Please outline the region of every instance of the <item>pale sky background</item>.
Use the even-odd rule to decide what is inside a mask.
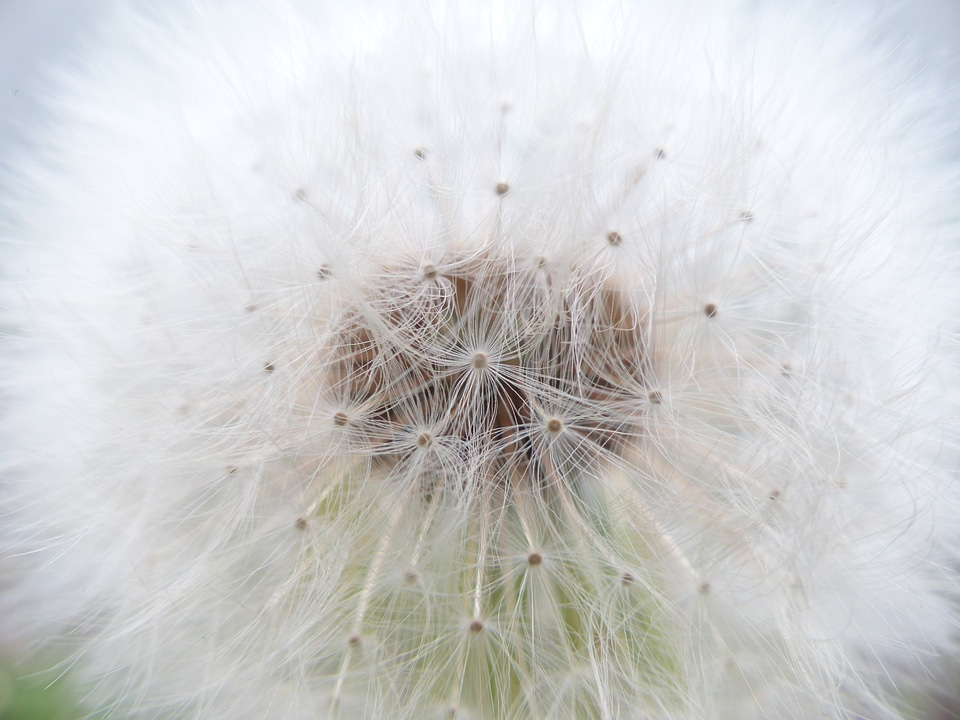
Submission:
[[[38,101],[44,87],[43,68],[70,61],[72,52],[77,52],[115,0],[0,0],[0,167],[5,166],[14,148],[22,143],[26,134],[23,129],[36,122],[42,109]]]

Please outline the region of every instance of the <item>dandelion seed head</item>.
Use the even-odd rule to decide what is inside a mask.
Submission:
[[[942,161],[947,97],[875,39],[869,12],[831,3],[477,2],[334,6],[240,0],[229,7],[202,0],[168,10],[170,23],[124,14],[63,96],[49,157],[23,160],[8,212],[16,221],[0,304],[10,336],[3,360],[2,538],[22,582],[3,590],[0,626],[63,647],[95,702],[123,717],[612,719],[913,717],[904,697],[926,693],[960,654],[957,642],[958,507],[957,217],[944,189],[957,187],[956,163]]]

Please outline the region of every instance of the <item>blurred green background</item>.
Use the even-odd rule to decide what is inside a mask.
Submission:
[[[77,694],[68,679],[52,676],[48,673],[35,673],[25,668],[15,667],[11,662],[0,659],[0,720],[88,720],[93,717],[89,712],[81,708],[77,700]]]

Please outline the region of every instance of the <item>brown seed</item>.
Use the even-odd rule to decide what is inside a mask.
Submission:
[[[484,623],[478,619],[474,619],[469,626],[469,630],[474,633],[479,633],[483,631],[484,627]]]
[[[425,149],[421,147],[417,147],[414,151],[414,155],[416,159],[421,160],[426,159],[427,153]]]
[[[498,196],[502,196],[508,193],[510,189],[510,185],[504,182],[499,182],[495,187],[495,191]]]
[[[294,524],[296,528],[301,530],[306,528],[308,524],[307,517],[301,516],[296,519]]]
[[[427,432],[422,432],[418,437],[416,442],[419,447],[424,448],[429,448],[433,443],[433,435]]]
[[[607,235],[607,240],[610,245],[614,247],[619,246],[622,242],[623,238],[621,234],[617,231],[610,231]]]
[[[546,424],[546,428],[548,432],[555,435],[560,433],[562,429],[563,425],[560,419],[556,418],[550,418]]]
[[[535,551],[528,554],[527,559],[527,563],[531,566],[537,566],[541,564],[543,560],[542,555],[538,552]]]
[[[477,352],[472,356],[471,363],[472,367],[477,370],[483,370],[487,368],[489,363],[487,355],[482,352]]]
[[[648,393],[648,400],[650,404],[654,404],[658,405],[662,403],[662,395],[661,391],[657,390],[649,390]]]
[[[709,303],[704,306],[703,311],[707,318],[715,318],[717,314],[717,307],[714,303]]]
[[[349,421],[349,416],[345,413],[341,411],[337,411],[333,416],[333,421],[334,425],[338,427],[342,427],[346,426]]]

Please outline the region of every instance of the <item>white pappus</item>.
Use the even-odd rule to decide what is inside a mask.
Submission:
[[[3,633],[54,648],[85,682],[91,705],[120,718],[489,718],[494,719],[917,718],[958,661],[960,519],[957,312],[960,302],[956,100],[884,35],[870,5],[723,1],[417,2],[195,1],[142,12],[124,8],[54,95],[41,149],[19,161],[4,185],[0,489]]]

